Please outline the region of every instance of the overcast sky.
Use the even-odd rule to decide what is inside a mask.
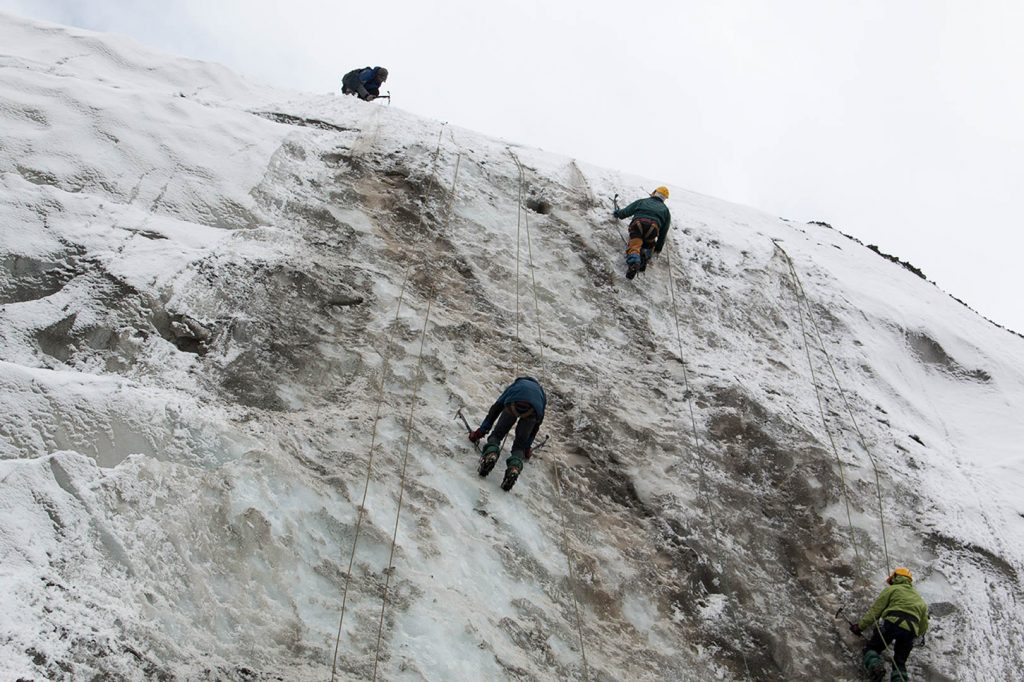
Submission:
[[[161,50],[223,63],[259,81],[319,93],[338,91],[342,73],[364,65],[387,65],[394,105],[425,116],[756,207],[793,220],[821,220],[915,264],[942,288],[1000,324],[1024,333],[1024,269],[1018,265],[1024,243],[1024,0],[664,0],[660,2],[455,0],[443,2],[271,0],[0,0],[0,8],[13,13],[132,37]]]

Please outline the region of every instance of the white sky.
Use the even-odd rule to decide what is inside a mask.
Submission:
[[[312,92],[338,91],[342,73],[365,64],[388,66],[394,106],[472,129],[753,206],[795,220],[821,220],[915,264],[943,289],[999,323],[1024,333],[1024,270],[1017,265],[1024,242],[1024,79],[1024,2],[1017,0],[709,0],[662,2],[455,0],[445,2],[270,0],[0,0],[0,10],[132,37],[160,50],[220,62],[259,81]]]

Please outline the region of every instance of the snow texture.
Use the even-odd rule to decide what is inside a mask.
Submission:
[[[910,658],[913,680],[1019,680],[1024,648],[1024,455],[1024,339],[999,329],[916,276],[825,226],[798,224],[670,186],[673,227],[666,251],[634,282],[623,279],[622,225],[610,218],[610,197],[638,198],[663,181],[632,177],[455,128],[376,103],[278,91],[247,82],[219,66],[154,53],[126,40],[2,15],[0,24],[0,543],[0,680],[328,680],[361,508],[335,674],[345,680],[856,680],[859,645],[841,620],[860,616],[893,566],[908,565],[933,611],[932,633]],[[535,374],[548,390],[547,447],[529,462],[511,494],[498,489],[502,468],[481,480],[456,409],[477,422],[500,390],[517,374]]]

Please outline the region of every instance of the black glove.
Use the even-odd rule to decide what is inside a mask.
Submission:
[[[525,460],[529,460],[532,456],[532,448],[527,447],[525,451]]]
[[[475,444],[482,438],[486,435],[480,428],[469,433],[468,436],[469,440]]]
[[[859,636],[862,634],[862,630],[858,623],[852,623],[849,628],[850,632],[854,634]]]

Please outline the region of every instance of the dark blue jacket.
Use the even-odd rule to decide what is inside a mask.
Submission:
[[[362,69],[355,69],[345,74],[343,81],[343,94],[354,94],[365,100],[369,98],[369,95],[379,96],[379,88],[381,84],[377,79],[382,67],[377,67],[366,67]]]
[[[517,402],[527,402],[532,406],[536,414],[536,425],[526,447],[530,447],[544,418],[546,403],[546,394],[537,380],[531,377],[519,377],[509,386],[503,392],[492,406],[480,427],[483,432],[489,432],[498,416],[506,405]]]
[[[374,81],[378,72],[381,67],[367,67],[360,71],[358,77],[361,83],[365,86]]]

